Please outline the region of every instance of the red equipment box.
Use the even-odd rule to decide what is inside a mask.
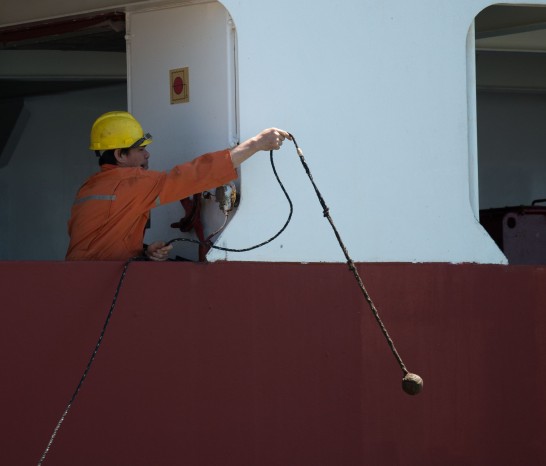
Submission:
[[[534,200],[531,206],[521,206],[487,209],[480,211],[480,222],[507,257],[509,264],[546,264],[546,207],[534,205],[546,201],[545,199]]]

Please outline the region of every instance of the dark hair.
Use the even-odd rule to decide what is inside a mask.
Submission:
[[[101,166],[105,164],[117,165],[117,161],[114,154],[115,149],[111,149],[103,152],[101,155],[97,154],[99,157],[99,166]],[[129,152],[129,148],[122,148],[124,149],[120,149],[122,155],[123,154],[128,154]]]

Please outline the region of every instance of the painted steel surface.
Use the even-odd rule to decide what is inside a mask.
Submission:
[[[346,266],[340,264],[186,263],[131,263],[101,350],[44,464],[55,465],[143,465],[158,464],[263,466],[446,465],[546,464],[545,432],[546,408],[544,404],[546,320],[543,310],[546,297],[543,267],[428,264],[358,264],[358,268],[408,366],[424,378],[426,387],[418,397],[409,397],[401,391],[401,374]],[[84,369],[105,320],[123,263],[0,262],[2,293],[0,353],[2,375],[0,463],[13,466],[36,464]]]

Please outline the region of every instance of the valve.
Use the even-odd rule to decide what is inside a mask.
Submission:
[[[226,214],[232,210],[238,205],[238,195],[236,187],[234,183],[230,183],[216,188],[215,193],[215,199],[219,204],[219,208]]]

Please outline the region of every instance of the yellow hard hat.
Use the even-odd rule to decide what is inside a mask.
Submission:
[[[90,143],[90,149],[97,151],[145,146],[152,142],[152,136],[148,133],[145,134],[140,124],[130,113],[123,111],[111,111],[100,116],[94,123],[91,130]]]

